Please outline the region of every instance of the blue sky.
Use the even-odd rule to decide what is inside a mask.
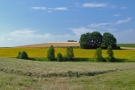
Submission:
[[[0,5],[0,47],[6,47],[23,45],[39,43],[52,42],[65,42],[68,40],[74,40],[79,41],[80,35],[87,32],[99,31],[102,35],[105,32],[109,32],[113,34],[117,39],[118,44],[119,43],[135,43],[135,18],[134,20],[135,14],[134,10],[135,8],[135,1],[133,0],[1,0]]]

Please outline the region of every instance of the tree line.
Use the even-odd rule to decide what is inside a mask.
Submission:
[[[48,50],[47,53],[47,59],[50,61],[72,61],[74,57],[73,47],[67,47],[66,50],[66,55],[64,56],[60,53],[57,54],[57,58],[55,58],[55,50],[53,46],[54,45],[51,45]]]
[[[55,50],[53,46],[51,45],[48,50],[47,53],[47,60],[50,61],[75,61],[73,47],[67,47],[66,50],[66,55],[64,56],[60,53],[57,54],[57,57],[55,57]],[[108,46],[107,50],[107,54],[108,56],[104,58],[102,55],[102,51],[101,47],[100,47],[95,50],[95,54],[93,55],[96,57],[92,58],[96,60],[94,61],[101,62],[114,62],[117,60],[114,58],[114,54],[111,46]],[[29,59],[28,54],[24,51],[20,52],[19,51],[17,58],[20,59]]]
[[[114,36],[114,35],[108,32],[105,32],[103,35],[103,37],[100,32],[96,31],[93,32],[92,33],[88,32],[86,33],[81,35],[80,38],[80,42],[79,40],[80,46],[82,49],[95,49],[100,47],[104,49],[105,49],[109,48],[107,47],[110,46],[114,49],[120,49],[119,45],[118,47],[117,44],[117,40]]]

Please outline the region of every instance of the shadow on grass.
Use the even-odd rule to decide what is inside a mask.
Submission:
[[[115,62],[125,62],[129,60],[126,59],[118,58],[117,57]]]
[[[94,62],[96,61],[92,58],[73,58],[72,62],[73,61],[78,62],[89,61]]]
[[[93,58],[73,58],[73,60],[65,60],[61,62],[65,62],[68,61],[75,62],[84,62],[88,61],[89,62],[98,62]],[[135,62],[135,60],[130,60],[121,58],[117,58],[115,59],[116,61],[114,62]],[[48,61],[47,58],[30,58],[26,60],[37,61]],[[54,60],[54,61],[58,61],[56,60],[58,59]]]

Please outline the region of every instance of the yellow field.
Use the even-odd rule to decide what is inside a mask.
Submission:
[[[18,54],[19,50],[20,52],[22,51],[26,51],[29,57],[34,58],[44,58],[46,57],[48,48],[26,48],[22,47],[24,48],[0,48],[0,57],[4,57],[15,58]],[[115,58],[127,59],[134,60],[135,60],[135,50],[114,50],[114,54]],[[74,51],[75,57],[80,58],[93,58],[94,56],[95,50],[88,50],[76,48],[74,48]],[[55,55],[57,55],[57,53],[62,53],[64,56],[66,53],[66,48],[55,48]],[[103,57],[106,57],[107,56],[106,51],[107,50],[103,50],[102,53],[103,53]]]

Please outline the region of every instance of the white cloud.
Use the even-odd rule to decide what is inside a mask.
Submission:
[[[46,10],[48,8],[44,7],[31,7],[31,9],[38,10]]]
[[[68,8],[66,7],[58,7],[56,8],[52,9],[54,10],[68,10]]]
[[[114,16],[119,17],[121,15],[119,14],[114,14]]]
[[[70,29],[75,35],[80,36],[80,35],[88,32],[91,32],[96,31],[88,28],[82,27],[78,27],[80,28],[70,28]]]
[[[115,35],[117,39],[118,43],[135,43],[135,34],[134,36],[135,30],[131,29],[127,30],[125,30],[115,33]]]
[[[89,27],[103,27],[107,25],[111,25],[113,24],[109,22],[107,23],[94,23],[89,25]]]
[[[38,10],[45,10],[49,13],[50,13],[55,10],[55,11],[58,10],[56,11],[61,11],[70,10],[66,7],[59,7],[53,8],[41,7],[31,7],[31,9]]]
[[[121,9],[127,9],[127,7],[121,7]]]
[[[20,30],[17,30],[4,34],[0,36],[0,44],[1,42],[0,47],[16,46],[24,45],[33,44],[39,43],[52,42],[66,42],[66,41],[71,39],[78,40],[78,38],[74,36],[68,34],[58,35],[53,35],[49,33],[43,33],[43,32],[40,34],[39,35],[40,31],[28,29],[24,29]]]
[[[117,24],[121,24],[126,23],[130,21],[131,21],[132,18],[128,18],[125,20],[120,20],[115,23]]]
[[[114,5],[112,5],[108,3],[100,3],[95,2],[91,3],[85,3],[80,7],[91,8],[116,8],[116,6]]]
[[[3,42],[5,38],[5,36],[1,36],[3,37],[0,37],[0,42]]]
[[[109,5],[106,3],[84,3],[82,7],[88,7],[92,8],[97,7],[107,7]]]

